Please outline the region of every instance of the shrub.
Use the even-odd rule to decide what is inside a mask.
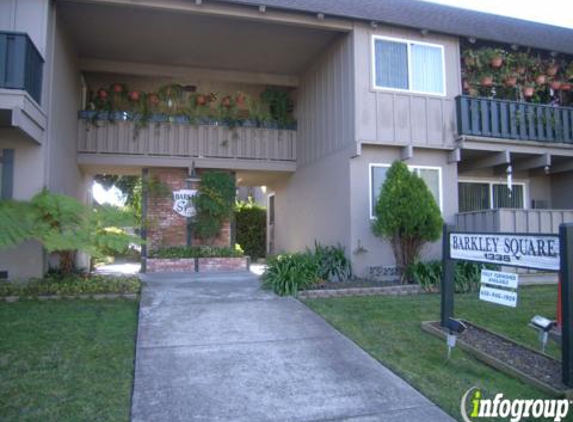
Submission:
[[[73,296],[83,294],[126,293],[140,293],[141,283],[137,277],[112,277],[96,275],[83,276],[81,275],[67,275],[65,276],[53,275],[41,279],[33,279],[25,283],[4,282],[0,283],[0,297],[11,296],[31,297],[49,295]]]
[[[442,261],[417,262],[409,266],[406,271],[409,278],[420,285],[425,292],[440,292],[443,273]],[[481,269],[497,269],[495,265],[472,263],[474,262],[461,261],[455,263],[454,284],[454,289],[455,293],[468,293],[478,291],[480,286]]]
[[[249,202],[238,202],[235,208],[236,236],[236,241],[243,247],[245,254],[249,256],[254,260],[266,256],[266,209],[249,200]]]
[[[267,268],[262,277],[264,287],[270,288],[280,295],[294,295],[300,290],[306,289],[317,283],[324,281],[344,281],[351,277],[351,265],[344,253],[344,248],[340,246],[323,246],[315,241],[315,251],[308,250],[304,253],[286,254],[271,257],[267,263]]]
[[[380,195],[375,210],[376,220],[372,226],[373,234],[390,241],[398,269],[403,272],[409,266],[417,261],[421,250],[425,243],[439,239],[443,222],[440,210],[432,194],[422,179],[408,169],[404,163],[396,160],[388,170],[386,180],[381,189]]]
[[[314,254],[317,265],[317,277],[322,280],[333,282],[341,282],[350,278],[352,274],[351,264],[350,260],[346,257],[344,248],[340,245],[334,246],[323,246],[319,243],[315,242],[315,247]]]
[[[232,257],[240,257],[244,256],[244,252],[238,244],[235,248],[227,247],[195,246],[191,247],[187,246],[176,246],[159,248],[150,252],[149,257],[157,259],[176,259],[197,258]]]
[[[276,293],[282,296],[287,295],[295,295],[298,291],[309,287],[317,281],[317,273],[318,267],[314,255],[308,252],[306,253],[284,254],[269,258],[267,264],[267,268],[262,277],[263,287],[272,289]]]
[[[140,238],[128,234],[117,227],[132,227],[134,223],[133,214],[111,206],[103,206],[92,208],[86,206],[76,199],[69,196],[53,193],[45,189],[28,201],[0,201],[0,238],[0,249],[10,249],[27,240],[34,239],[41,243],[47,252],[57,254],[59,258],[59,268],[62,273],[69,274],[74,271],[74,257],[76,250],[81,250],[96,257],[101,250],[114,251],[122,251],[131,243],[140,243]]]
[[[231,218],[235,199],[235,183],[233,177],[228,173],[212,171],[207,171],[201,177],[201,182],[197,194],[193,199],[197,214],[194,220],[193,227],[195,235],[209,244],[218,236],[225,221]]]

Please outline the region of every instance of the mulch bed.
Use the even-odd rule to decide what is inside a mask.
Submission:
[[[457,338],[470,346],[520,371],[529,376],[537,379],[557,390],[564,391],[570,389],[562,383],[561,379],[562,375],[561,362],[551,357],[535,351],[488,331],[482,329],[464,321],[468,328]],[[447,333],[447,329],[441,327],[440,322],[433,322],[431,325]]]

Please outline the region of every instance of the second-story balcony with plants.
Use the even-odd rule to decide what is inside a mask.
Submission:
[[[478,46],[465,42],[462,46],[462,79],[464,95],[456,98],[458,134],[462,137],[473,139],[506,140],[529,143],[533,142],[573,147],[573,62],[572,57],[554,52],[542,52],[516,46],[503,48],[499,46],[485,45]]]
[[[221,84],[212,81],[207,84],[212,90],[199,90],[200,86],[171,83],[159,85],[157,78],[135,78],[124,75],[123,79],[131,83],[117,81],[109,83],[101,82],[111,79],[101,74],[85,75],[85,80],[95,83],[86,87],[85,92],[87,96],[86,109],[79,112],[78,139],[77,148],[81,163],[119,163],[139,165],[172,165],[177,162],[189,164],[190,160],[200,161],[201,165],[219,168],[250,169],[287,171],[294,170],[296,163],[296,123],[294,116],[293,90],[285,87],[241,84],[244,90],[228,90],[236,87],[232,84],[226,84],[227,92]],[[151,86],[149,91],[142,90],[141,86]]]
[[[351,25],[335,18],[327,20],[315,15],[300,15],[259,6],[240,7],[217,2],[157,2],[153,10],[138,2],[79,1],[71,0],[60,3],[61,20],[77,54],[77,69],[81,76],[82,103],[78,114],[77,153],[79,166],[95,171],[129,168],[134,171],[147,167],[184,167],[191,166],[260,172],[295,172],[297,159],[297,140],[302,132],[296,128],[311,125],[308,115],[301,115],[297,106],[302,90],[302,77],[335,40],[351,30]]]

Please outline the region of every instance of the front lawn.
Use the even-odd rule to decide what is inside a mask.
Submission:
[[[137,320],[137,305],[135,301],[117,300],[111,301],[74,300],[67,301],[0,303],[0,421],[11,421],[73,422],[82,421],[129,421],[130,401],[133,378],[135,343]]]
[[[465,391],[474,386],[479,386],[487,397],[501,392],[507,398],[546,398],[545,394],[485,365],[459,349],[455,349],[450,361],[446,360],[446,346],[444,341],[421,331],[420,321],[439,319],[440,307],[440,296],[435,294],[403,297],[360,297],[306,300],[305,303],[374,357],[394,371],[454,417],[460,420],[460,400]],[[479,301],[477,293],[456,295],[456,317],[461,317],[534,347],[538,347],[537,334],[526,324],[535,313],[554,319],[556,312],[557,287],[524,287],[519,289],[519,306],[514,309]],[[559,348],[552,344],[548,352],[555,356],[560,356]]]

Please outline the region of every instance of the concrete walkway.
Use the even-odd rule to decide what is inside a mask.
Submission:
[[[266,421],[328,421],[447,422],[453,420],[406,383],[380,364],[298,301],[291,298],[281,298],[260,289],[256,275],[245,274],[146,276],[141,302],[132,409],[132,422],[215,421],[249,422]]]

